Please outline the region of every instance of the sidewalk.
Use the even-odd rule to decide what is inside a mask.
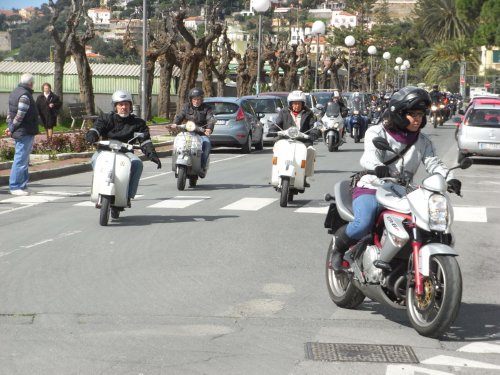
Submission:
[[[64,159],[48,160],[38,161],[30,163],[29,172],[29,180],[32,181],[43,179],[59,177],[76,173],[86,172],[91,170],[90,159],[93,154],[93,150],[89,152],[74,154],[64,154]],[[172,146],[172,137],[167,136],[168,132],[164,125],[149,125],[150,133],[154,143],[157,152],[160,157],[171,156]],[[0,163],[0,179],[0,187],[8,187],[9,181],[11,162],[6,163]],[[46,139],[46,134],[40,134],[35,137],[35,143]]]

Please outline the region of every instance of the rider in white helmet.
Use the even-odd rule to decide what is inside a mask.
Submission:
[[[117,140],[125,143],[134,137],[135,132],[144,133],[144,138],[142,138],[140,143],[141,149],[148,159],[157,164],[158,168],[161,168],[161,163],[150,138],[149,128],[144,120],[132,114],[132,97],[129,92],[122,90],[118,90],[112,96],[112,103],[113,109],[110,113],[102,114],[95,122],[93,127],[87,132],[86,137],[87,142],[94,143],[98,141],[100,137]],[[131,170],[128,194],[130,208],[130,199],[134,198],[138,189],[139,182],[143,168],[142,160],[131,152],[125,155],[131,160]],[[92,165],[94,165],[98,152],[96,152],[92,159]]]

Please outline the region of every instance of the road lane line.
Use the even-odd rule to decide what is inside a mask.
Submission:
[[[277,198],[243,198],[233,203],[221,208],[221,209],[226,210],[235,210],[252,211],[256,211],[278,200]]]

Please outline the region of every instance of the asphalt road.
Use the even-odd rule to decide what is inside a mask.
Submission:
[[[500,306],[498,252],[500,209],[498,188],[500,162],[482,161],[455,175],[462,180],[464,198],[454,197],[456,220],[454,227],[464,282],[463,304],[458,319],[442,341],[421,337],[410,327],[404,311],[391,310],[368,300],[357,310],[340,310],[329,299],[324,280],[324,264],[329,237],[322,225],[327,205],[322,196],[332,190],[333,184],[357,171],[363,145],[349,140],[338,153],[328,153],[324,144],[318,144],[316,171],[309,189],[286,208],[279,208],[279,194],[269,185],[272,149],[245,155],[229,149],[214,150],[208,175],[196,188],[177,192],[169,158],[163,160],[163,170],[146,161],[138,197],[120,219],[103,228],[98,223],[99,212],[89,202],[91,172],[34,182],[31,187],[35,194],[29,197],[13,197],[0,190],[1,245],[0,250],[0,374],[360,374],[491,374],[500,372]],[[342,344],[405,345],[411,347],[420,363],[410,364],[312,361],[306,357],[305,345],[312,342]],[[450,166],[457,160],[452,124],[435,129],[426,128],[443,160]]]

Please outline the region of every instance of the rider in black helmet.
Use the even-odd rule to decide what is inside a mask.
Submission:
[[[176,114],[172,128],[183,123],[185,121],[193,121],[197,126],[205,128],[203,135],[201,136],[202,140],[202,154],[201,163],[204,173],[206,173],[206,166],[211,148],[211,144],[209,138],[208,138],[213,131],[216,120],[211,107],[204,103],[203,100],[204,93],[202,89],[196,88],[192,88],[188,94],[189,102],[185,103],[180,113]]]
[[[393,150],[404,155],[404,171],[411,179],[417,171],[419,166],[422,162],[429,174],[439,173],[444,176],[448,174],[448,169],[435,153],[434,147],[429,137],[421,132],[426,123],[426,111],[432,102],[426,90],[410,86],[401,89],[392,96],[382,124],[370,127],[365,134],[364,152],[359,162],[364,170],[353,182],[352,192],[354,217],[353,221],[337,230],[334,241],[335,251],[332,261],[332,268],[336,271],[341,270],[343,255],[350,246],[365,236],[373,226],[378,209],[378,205],[375,195],[375,184],[380,183],[379,178],[391,176],[396,177],[400,174],[403,158],[395,158],[393,153],[376,149],[372,141],[376,137],[382,137],[386,139]],[[453,177],[452,172],[447,175],[448,190],[460,194],[461,182]]]

